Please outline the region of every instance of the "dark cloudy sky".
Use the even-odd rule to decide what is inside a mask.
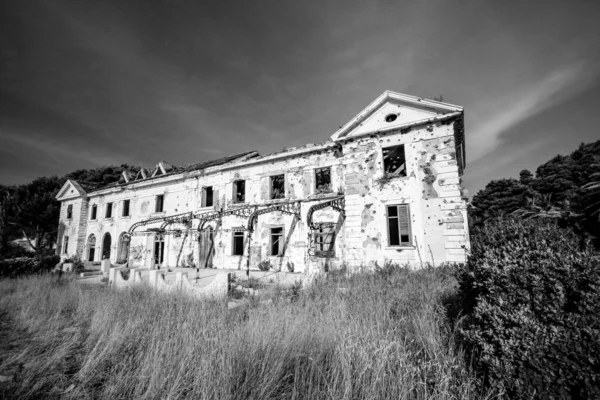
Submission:
[[[464,179],[472,194],[494,178],[517,175],[522,168],[533,168],[555,155],[569,153],[581,143],[600,139],[600,2],[583,0],[457,1],[303,1],[91,0],[0,0],[0,184],[24,183],[38,176],[67,173],[75,169],[125,163],[150,167],[160,160],[180,165],[254,149],[264,154],[286,147],[323,141],[386,89],[429,98],[442,95],[445,101],[465,106],[468,163]]]

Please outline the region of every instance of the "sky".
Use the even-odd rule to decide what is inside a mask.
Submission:
[[[494,178],[517,177],[520,170],[534,168],[558,154],[568,154],[581,144],[600,139],[600,2],[591,0],[359,1],[331,1],[61,0],[0,0],[0,184],[23,184],[39,176],[62,175],[77,169],[124,163],[152,168],[160,159],[179,166],[251,150],[266,154],[291,146],[324,142],[386,89],[427,98],[443,96],[444,101],[465,107],[467,166],[462,180],[472,196]]]

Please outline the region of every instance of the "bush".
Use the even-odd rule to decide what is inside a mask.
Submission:
[[[466,265],[460,267],[457,273],[460,295],[466,316],[461,334],[464,342],[475,357],[475,361],[487,384],[516,398],[600,398],[600,277],[600,263],[592,257],[591,248],[581,248],[580,239],[570,230],[564,230],[551,223],[537,222],[498,221],[473,232],[472,252]]]
[[[78,273],[79,273],[83,272],[85,268],[83,262],[80,257],[76,256],[72,256],[62,261],[65,263],[70,263],[74,264],[73,267],[73,272]]]
[[[51,271],[60,260],[60,256],[53,256],[49,257],[45,257],[40,260],[37,260],[33,258],[17,258],[0,261],[0,278],[13,278],[40,273],[45,273]]]
[[[269,260],[262,260],[258,265],[259,270],[264,271],[269,271],[271,268],[271,264]]]

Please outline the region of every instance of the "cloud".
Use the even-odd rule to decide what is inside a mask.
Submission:
[[[551,107],[564,102],[571,97],[582,90],[592,77],[586,70],[587,65],[583,63],[576,63],[560,69],[555,70],[547,75],[542,79],[515,92],[497,98],[488,94],[489,101],[480,104],[467,111],[473,115],[474,123],[470,131],[469,151],[471,162],[475,161],[497,149],[502,141],[502,135],[511,128],[523,121]]]

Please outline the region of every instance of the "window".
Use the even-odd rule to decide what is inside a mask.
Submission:
[[[269,254],[272,256],[279,256],[283,255],[283,227],[271,227],[270,242],[270,250]]]
[[[232,255],[237,256],[242,256],[244,253],[244,231],[242,230],[234,230],[233,232],[232,241],[233,239],[232,248]]]
[[[388,240],[389,246],[409,246],[412,244],[411,237],[410,216],[409,205],[405,204],[398,205],[393,205],[387,206],[388,234]]]
[[[233,199],[234,203],[244,203],[245,201],[245,180],[238,180],[233,182]]]
[[[390,174],[400,176],[407,176],[405,152],[404,145],[400,145],[383,149],[384,169],[385,174]]]
[[[113,203],[111,202],[106,204],[105,217],[106,218],[112,218],[112,213]]]
[[[94,204],[92,206],[90,218],[92,220],[96,220],[97,218],[97,206],[98,205]]]
[[[126,217],[130,215],[130,200],[128,199],[123,201],[123,205],[122,214],[123,217]]]
[[[68,205],[67,208],[67,219],[72,219],[72,213],[73,207],[72,205]]]
[[[207,187],[203,187],[202,192],[202,207],[212,207],[213,205],[213,189],[212,185]]]
[[[331,167],[321,168],[315,170],[316,190],[316,194],[324,193],[328,193],[332,192],[331,179]]]
[[[64,236],[64,237],[63,254],[67,254],[68,250],[69,237],[68,236]]]
[[[163,212],[164,210],[164,195],[158,195],[156,196],[155,205],[155,212]]]
[[[281,175],[270,176],[271,190],[271,199],[283,199],[285,196],[285,175],[281,174]]]
[[[335,225],[328,223],[319,224],[317,229],[313,231],[314,239],[313,247],[315,256],[322,257],[331,257],[335,255],[335,249],[334,245],[335,239]]]

